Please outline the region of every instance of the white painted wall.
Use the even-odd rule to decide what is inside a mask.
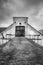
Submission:
[[[25,22],[28,22],[28,18],[26,17],[14,17],[13,20],[14,25],[12,25],[14,26],[10,28],[12,29],[7,29],[7,30],[4,34],[5,38],[6,36],[6,34],[15,34],[15,26],[25,26],[25,35],[27,38],[31,31],[32,34],[35,33],[33,34],[37,34],[37,33],[28,26],[27,25]],[[39,42],[42,44],[43,42],[42,43],[43,40]],[[21,25],[19,24],[21,21]],[[14,23],[15,21],[17,23]],[[1,39],[1,41],[2,41],[2,40]],[[33,33],[32,32],[33,31]]]

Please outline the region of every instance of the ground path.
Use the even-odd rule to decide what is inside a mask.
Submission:
[[[16,37],[14,38],[7,43],[7,45],[5,45],[2,49],[3,54],[2,54],[2,58],[3,58],[5,62],[9,62],[10,64],[8,65],[14,65],[12,64],[17,65],[35,65],[35,64],[39,65],[37,64],[42,65],[43,63],[43,47],[42,47],[39,45],[30,40],[26,39],[28,38],[20,37]],[[5,64],[7,65],[7,63]],[[1,51],[0,53],[1,54]],[[1,62],[1,61],[0,60],[0,62]],[[0,56],[1,56],[1,55],[0,55]]]

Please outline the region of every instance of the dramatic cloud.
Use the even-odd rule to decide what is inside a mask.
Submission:
[[[0,0],[0,26],[3,26],[3,24],[11,24],[12,21],[13,23],[12,17],[15,16],[28,16],[29,18],[29,23],[33,26],[39,29],[42,29],[43,25],[43,0]]]

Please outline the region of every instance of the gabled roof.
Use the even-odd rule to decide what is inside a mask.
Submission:
[[[8,28],[4,27],[0,27],[0,33],[4,31],[4,30]]]
[[[41,35],[43,35],[42,33],[33,27],[29,24],[27,22],[27,24],[30,28],[36,32],[37,32]]]
[[[2,32],[6,32],[7,31],[13,27],[14,23],[9,26],[7,27],[1,27],[0,30],[0,34]],[[40,31],[37,30],[29,24],[26,24],[31,28],[33,28],[31,29],[37,32],[41,35],[43,35]]]
[[[42,29],[40,30],[38,31],[43,34],[43,29]]]
[[[0,34],[1,32],[4,33],[12,28],[15,24],[15,23],[14,21],[11,25],[5,28],[1,27],[3,28],[0,28]],[[36,32],[38,32],[38,34],[43,35],[40,31],[37,30],[29,24],[27,23],[26,23],[30,28]]]

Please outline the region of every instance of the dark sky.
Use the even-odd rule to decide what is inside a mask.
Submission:
[[[5,26],[9,25],[13,22],[12,17],[15,16],[28,16],[29,18],[28,22],[34,27],[38,29],[43,29],[43,0],[0,0],[0,26]]]

